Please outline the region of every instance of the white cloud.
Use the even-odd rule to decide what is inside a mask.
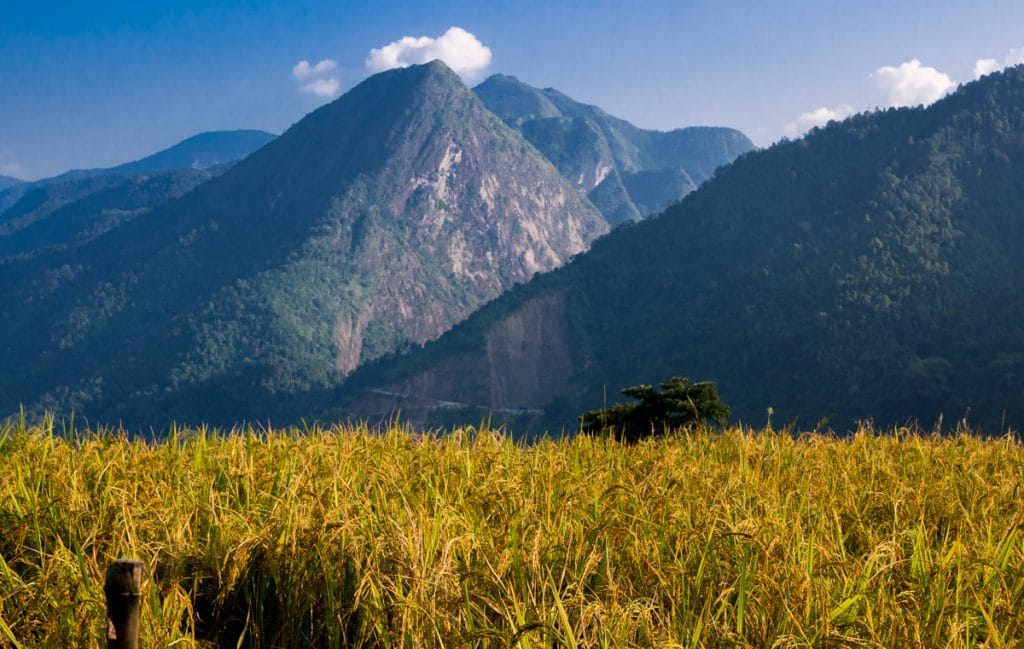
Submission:
[[[485,46],[471,33],[459,27],[452,26],[442,36],[435,38],[406,36],[385,46],[371,49],[370,53],[365,62],[366,68],[371,72],[380,72],[385,70],[430,62],[436,59],[440,59],[459,75],[469,80],[477,79],[491,63],[491,50]]]
[[[864,82],[868,103],[883,107],[899,107],[931,104],[955,88],[955,84],[948,75],[932,67],[923,66],[919,60],[913,59],[896,67],[884,66],[867,76]],[[782,128],[782,135],[791,138],[799,137],[816,126],[822,126],[833,120],[842,120],[854,114],[858,110],[849,104],[840,104],[831,108],[824,106],[801,114]]]
[[[851,106],[842,104],[833,108],[821,107],[814,110],[800,114],[796,119],[788,123],[783,129],[783,133],[786,137],[795,138],[800,136],[815,127],[826,125],[829,121],[837,121],[845,119],[855,112]]]
[[[326,78],[322,79],[316,79],[299,87],[304,92],[316,96],[326,98],[332,98],[338,95],[340,88],[340,83],[338,79],[334,78]]]
[[[974,67],[974,78],[978,79],[983,76],[999,70],[1003,67],[996,59],[989,58],[977,60]]]
[[[894,67],[883,65],[864,79],[865,90],[856,106],[875,105],[883,108],[913,106],[921,104],[928,105],[939,99],[954,89],[956,85],[948,75],[934,68],[925,66],[917,58]],[[782,128],[782,135],[791,138],[798,137],[815,127],[824,125],[833,120],[842,120],[862,109],[846,104],[840,104],[830,108],[824,106],[801,114]]]
[[[332,59],[324,59],[312,65],[308,60],[301,60],[292,67],[292,76],[299,85],[299,91],[318,97],[331,99],[339,95],[341,87],[340,80],[331,74],[337,69],[337,62]]]
[[[312,77],[322,76],[333,71],[337,68],[337,61],[330,59],[324,59],[312,66],[307,60],[302,60],[295,64],[293,68],[293,75],[296,80],[303,80]]]
[[[997,60],[992,58],[980,59],[976,61],[974,69],[975,80],[987,74],[999,71],[1007,67],[1018,65],[1024,63],[1024,47],[1009,50],[1002,63]]]
[[[948,75],[934,68],[925,66],[917,58],[896,67],[883,66],[867,77],[868,92],[880,107],[904,107],[922,104],[927,106],[953,90],[956,85]]]
[[[855,106],[902,107],[931,104],[955,89],[956,84],[948,75],[932,67],[925,66],[916,58],[894,67],[883,65],[864,79],[864,91]],[[801,114],[782,128],[782,135],[789,138],[796,138],[817,126],[821,126],[833,120],[842,120],[863,109],[841,104],[832,108],[822,107]],[[994,58],[977,59],[974,66],[974,79],[1009,67],[1024,64],[1024,47],[1010,49],[1002,61]]]

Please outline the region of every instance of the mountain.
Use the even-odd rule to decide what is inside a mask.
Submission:
[[[273,140],[277,136],[261,130],[208,131],[190,137],[168,148],[138,160],[107,168],[73,170],[57,176],[52,180],[69,180],[98,175],[143,173],[148,174],[181,169],[210,169],[223,164],[233,162],[244,158]]]
[[[655,384],[674,375],[717,381],[722,397],[741,421],[762,426],[772,407],[775,421],[811,426],[825,417],[836,430],[846,430],[859,418],[886,425],[916,421],[929,428],[942,415],[947,428],[963,417],[991,435],[1024,426],[1024,227],[1024,67],[1016,67],[966,85],[930,107],[865,113],[738,159],[662,215],[613,232],[565,267],[537,278],[493,302],[425,349],[362,369],[347,384],[333,413],[375,417],[399,408],[407,421],[435,424],[452,418],[514,420],[513,430],[574,427],[578,413],[621,398],[617,390],[635,384]]]
[[[206,132],[193,136],[171,147],[137,161],[120,165],[109,170],[115,173],[149,173],[183,168],[206,169],[225,163],[242,159],[271,141],[277,136],[261,130],[234,130]]]
[[[0,191],[20,184],[25,182],[21,180],[13,177],[0,175]]]
[[[692,127],[665,132],[641,129],[596,107],[578,102],[551,88],[536,89],[509,75],[494,75],[473,89],[488,107],[512,127],[516,128],[600,209],[611,225],[635,221],[662,210],[711,177],[716,168],[753,149],[753,145],[747,137],[735,129],[712,127]]]
[[[310,413],[310,405],[363,362],[436,337],[484,303],[535,274],[560,266],[609,229],[602,216],[520,136],[491,113],[445,64],[436,62],[374,75],[337,100],[314,111],[277,138],[220,175],[188,193],[77,247],[0,264],[0,299],[19,306],[0,320],[0,364],[20,371],[0,376],[0,412],[11,413],[23,402],[35,413],[45,408],[134,427],[165,427],[172,419],[227,424],[243,419],[295,420]]]

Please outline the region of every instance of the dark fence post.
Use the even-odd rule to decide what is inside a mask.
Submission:
[[[120,559],[107,567],[104,589],[107,607],[107,649],[138,649],[139,624],[143,565],[141,561]]]

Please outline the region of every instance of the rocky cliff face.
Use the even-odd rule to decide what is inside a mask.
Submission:
[[[500,421],[515,420],[527,424],[542,417],[545,406],[558,399],[573,382],[570,333],[565,294],[553,292],[529,300],[488,327],[478,349],[471,352],[448,354],[436,364],[403,380],[380,384],[366,391],[341,414],[379,421],[400,415],[403,420],[417,426],[430,427],[449,423],[446,414],[479,420],[497,414]]]

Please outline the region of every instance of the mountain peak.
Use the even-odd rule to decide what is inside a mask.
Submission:
[[[511,75],[495,74],[490,77],[474,88],[474,92],[482,99],[489,109],[510,125],[517,126],[527,121],[562,116],[561,111],[539,91]]]
[[[419,67],[434,73],[442,73],[455,75],[454,71],[445,63],[440,59],[435,59],[423,64],[411,66],[409,67]]]
[[[371,118],[378,110],[397,118],[415,104],[425,106],[450,101],[454,98],[472,94],[459,76],[441,60],[436,59],[431,62],[386,70],[368,77],[342,96],[318,109],[289,129],[316,122],[320,119],[342,119],[350,122],[354,115],[359,115],[358,119]]]
[[[522,81],[517,76],[502,73],[498,73],[490,76],[478,85],[478,87],[488,85],[504,84],[530,88],[530,86]]]
[[[465,86],[461,79],[449,66],[440,59],[436,59],[426,63],[391,69],[369,77],[363,83],[383,84],[402,83],[411,83],[430,80],[462,86]]]
[[[32,325],[42,313],[24,312],[21,322],[0,321],[0,340],[25,340],[18,349],[0,349],[0,364],[36,367],[32,378],[21,377],[15,393],[0,377],[0,412],[11,412],[18,403],[56,403],[101,420],[120,420],[139,425],[186,419],[228,423],[232,419],[301,416],[302,399],[333,388],[362,363],[437,337],[478,307],[535,274],[561,266],[609,229],[601,214],[520,135],[497,119],[443,62],[436,62],[374,74],[338,99],[315,110],[257,152],[181,199],[136,219],[73,252],[82,270],[34,304],[93,304],[106,285],[117,285],[117,302],[104,312],[90,311],[89,324],[75,337],[61,339]],[[79,385],[79,370],[117,388],[65,400],[65,386]],[[23,290],[34,295],[36,286],[1,278],[0,298]],[[235,402],[209,400],[213,386],[227,386]],[[38,266],[70,264],[66,256],[38,257]],[[45,359],[59,357],[68,361],[59,369]],[[49,350],[62,339],[60,354]],[[173,320],[154,314],[177,313]]]

